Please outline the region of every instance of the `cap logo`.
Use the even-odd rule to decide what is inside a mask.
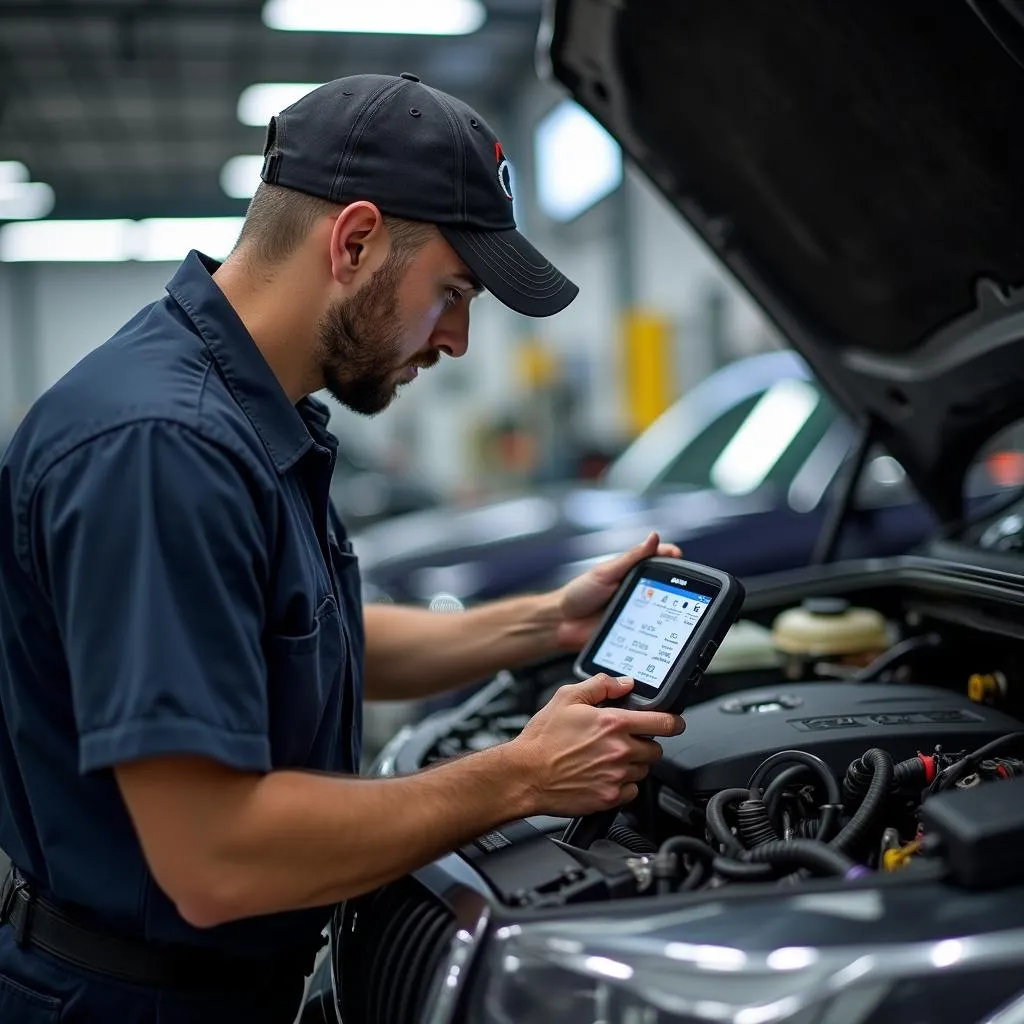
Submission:
[[[509,201],[513,201],[513,196],[511,186],[511,172],[509,162],[505,156],[500,142],[495,142],[495,149],[497,165],[497,175],[499,184],[504,194]]]

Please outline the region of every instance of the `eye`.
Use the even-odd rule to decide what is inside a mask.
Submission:
[[[447,287],[445,295],[445,308],[451,308],[458,304],[463,298],[463,294],[458,289],[451,287]]]

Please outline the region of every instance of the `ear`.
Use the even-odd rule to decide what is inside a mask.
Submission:
[[[332,276],[339,284],[349,284],[358,277],[374,271],[383,263],[388,251],[388,239],[381,212],[372,202],[360,201],[347,205],[334,221],[331,237],[331,254]]]

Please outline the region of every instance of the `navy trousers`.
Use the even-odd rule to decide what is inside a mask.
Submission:
[[[18,947],[10,926],[0,926],[0,1024],[292,1024],[298,1013],[305,981],[298,977],[293,984],[277,985],[270,991],[256,979],[252,991],[241,993],[194,993],[160,990],[125,983],[82,970],[37,949]]]

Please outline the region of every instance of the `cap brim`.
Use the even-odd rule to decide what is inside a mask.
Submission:
[[[441,233],[474,275],[498,300],[515,311],[531,317],[545,317],[563,311],[578,295],[578,287],[558,270],[515,229],[494,231],[467,230],[440,225]]]

